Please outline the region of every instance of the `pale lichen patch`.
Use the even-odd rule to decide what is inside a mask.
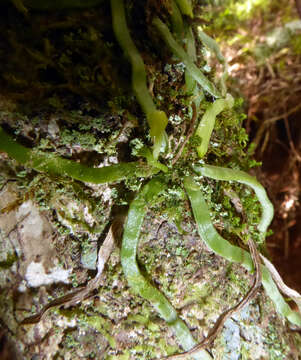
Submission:
[[[45,272],[45,269],[41,263],[35,262],[31,262],[28,266],[26,271],[25,278],[27,282],[30,287],[38,287],[44,285],[48,285],[61,282],[65,283],[69,283],[69,277],[71,270],[66,270],[59,268],[55,268],[49,269],[48,273]]]

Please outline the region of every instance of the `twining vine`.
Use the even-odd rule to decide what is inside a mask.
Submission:
[[[117,41],[131,65],[131,75],[132,89],[146,119],[152,144],[151,148],[145,146],[138,150],[139,160],[135,162],[121,163],[100,168],[91,168],[80,163],[34,149],[29,149],[18,143],[0,127],[0,150],[26,167],[51,175],[66,176],[84,182],[99,184],[116,182],[134,177],[148,179],[130,204],[124,228],[121,252],[121,260],[123,272],[132,291],[138,295],[149,301],[174,332],[179,344],[188,355],[195,359],[212,359],[206,349],[218,334],[222,327],[226,318],[239,309],[254,297],[261,282],[279,314],[286,318],[292,323],[301,327],[301,315],[290,308],[280,293],[269,268],[259,263],[258,249],[249,234],[247,241],[251,254],[246,250],[232,244],[218,233],[212,222],[208,205],[200,185],[203,178],[210,178],[219,181],[239,182],[253,189],[261,206],[261,219],[257,226],[260,240],[263,241],[273,217],[273,207],[263,187],[256,179],[243,171],[206,164],[203,160],[206,156],[217,116],[224,111],[233,107],[234,99],[227,91],[226,85],[227,73],[227,63],[214,40],[200,30],[200,38],[204,45],[215,55],[223,67],[223,73],[218,84],[214,84],[196,65],[196,55],[195,36],[188,19],[193,17],[193,7],[189,0],[172,1],[171,28],[157,15],[151,21],[153,29],[177,59],[185,65],[185,79],[187,91],[193,94],[189,106],[192,110],[191,127],[186,136],[194,135],[198,140],[194,149],[199,159],[193,163],[187,161],[183,173],[182,187],[185,191],[190,202],[192,212],[200,237],[212,251],[230,261],[240,264],[252,273],[255,269],[255,281],[247,295],[239,304],[222,315],[209,335],[208,339],[199,347],[184,321],[180,319],[176,311],[168,299],[144,277],[137,262],[137,251],[141,229],[147,209],[158,202],[158,197],[163,194],[165,189],[172,186],[172,175],[176,170],[176,162],[180,160],[187,142],[185,140],[176,155],[168,149],[168,137],[166,130],[168,119],[166,113],[158,108],[148,86],[145,65],[132,37],[127,22],[124,0],[111,0],[112,27]],[[40,2],[29,0],[24,2],[14,1],[15,5],[24,12],[28,7],[38,9]],[[199,120],[200,104],[205,97],[213,100]],[[66,8],[71,6],[69,1],[62,1],[61,7]],[[161,157],[162,153],[172,154],[171,161],[165,161],[169,156]],[[97,5],[101,1],[91,0],[87,6]],[[52,9],[46,1],[40,9]],[[73,2],[74,7],[82,7],[82,1]]]

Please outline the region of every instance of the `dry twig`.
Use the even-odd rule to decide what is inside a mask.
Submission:
[[[253,141],[256,146],[256,148],[259,144],[263,134],[269,124],[273,124],[275,122],[279,120],[284,119],[300,110],[301,108],[301,104],[299,104],[289,110],[284,114],[272,117],[263,121],[258,130],[255,138],[254,141]]]
[[[272,263],[266,258],[261,254],[260,255],[260,256],[264,263],[266,267],[269,271],[273,279],[281,292],[290,298],[296,303],[298,307],[300,312],[301,312],[301,296],[296,290],[292,289],[285,284],[280,275]]]
[[[297,150],[295,146],[292,138],[291,133],[287,116],[284,119],[285,126],[289,142],[290,147],[296,158],[299,162],[301,161],[301,157]]]

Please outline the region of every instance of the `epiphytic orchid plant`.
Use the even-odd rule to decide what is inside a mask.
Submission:
[[[191,105],[191,130],[177,153],[173,155],[169,163],[159,162],[161,152],[167,147],[168,141],[166,130],[168,118],[165,112],[158,109],[147,86],[147,79],[144,62],[134,43],[127,24],[125,7],[123,0],[111,0],[112,23],[115,36],[132,67],[132,89],[145,115],[153,144],[152,149],[144,147],[140,151],[140,155],[147,160],[117,164],[100,168],[91,168],[74,161],[24,147],[11,138],[4,130],[0,127],[0,149],[25,166],[50,175],[67,176],[80,181],[97,184],[110,183],[134,177],[149,179],[131,202],[124,228],[121,253],[121,261],[124,274],[132,291],[147,300],[172,329],[185,353],[171,357],[180,358],[185,355],[197,359],[212,359],[206,349],[218,334],[226,319],[252,299],[261,283],[274,304],[278,313],[297,326],[301,326],[301,315],[290,308],[281,295],[279,289],[286,295],[294,299],[300,307],[301,296],[285,286],[274,267],[261,255],[265,265],[261,264],[258,251],[252,239],[248,238],[250,252],[232,244],[219,235],[212,223],[208,206],[198,182],[202,176],[220,181],[232,181],[241,183],[253,189],[261,205],[261,219],[257,228],[263,240],[273,217],[273,207],[260,183],[253,177],[242,171],[210,165],[203,162],[186,165],[182,186],[187,194],[200,237],[213,252],[232,262],[238,263],[251,272],[255,270],[255,277],[253,286],[241,302],[221,315],[206,339],[201,344],[197,344],[186,325],[180,318],[168,299],[142,275],[136,259],[141,228],[149,205],[155,203],[159,195],[170,185],[175,163],[180,159],[189,137],[194,133],[200,140],[195,149],[201,160],[207,153],[216,118],[221,112],[232,107],[234,102],[233,98],[226,90],[227,63],[214,40],[200,30],[199,35],[204,45],[215,55],[223,67],[223,73],[218,86],[210,81],[196,65],[196,49],[193,31],[183,17],[193,17],[193,10],[189,0],[172,1],[171,29],[157,16],[152,21],[152,26],[171,51],[185,66],[185,79],[187,91],[193,94]],[[214,100],[202,116],[198,124],[200,103],[206,94]],[[186,49],[182,47],[179,39],[185,39]],[[30,323],[30,318],[25,322]]]

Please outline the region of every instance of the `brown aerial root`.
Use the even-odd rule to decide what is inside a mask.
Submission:
[[[194,133],[194,129],[197,118],[197,111],[196,106],[194,102],[192,102],[192,107],[193,113],[191,123],[188,131],[185,137],[185,139],[181,145],[180,148],[172,161],[172,165],[173,165],[177,162],[181,155],[184,149],[190,138],[193,134]]]
[[[20,325],[31,324],[38,323],[45,315],[51,308],[62,305],[66,308],[77,304],[93,295],[94,290],[98,289],[100,285],[101,280],[103,276],[104,267],[110,256],[115,247],[115,240],[116,234],[120,233],[121,227],[120,219],[113,222],[103,243],[99,250],[98,254],[97,269],[97,273],[95,277],[88,282],[86,286],[77,289],[63,296],[53,300],[44,306],[40,312],[32,316],[26,318],[21,321]]]
[[[253,283],[247,294],[244,297],[238,304],[222,313],[216,322],[213,328],[209,331],[208,336],[204,339],[197,345],[191,349],[183,353],[169,356],[162,359],[174,360],[183,359],[189,359],[193,355],[202,349],[208,347],[215,339],[219,335],[222,330],[226,320],[230,318],[234,313],[239,311],[256,296],[258,290],[261,285],[261,274],[259,253],[253,240],[249,238],[248,243],[250,249],[250,253],[253,261],[255,270],[254,279]]]

